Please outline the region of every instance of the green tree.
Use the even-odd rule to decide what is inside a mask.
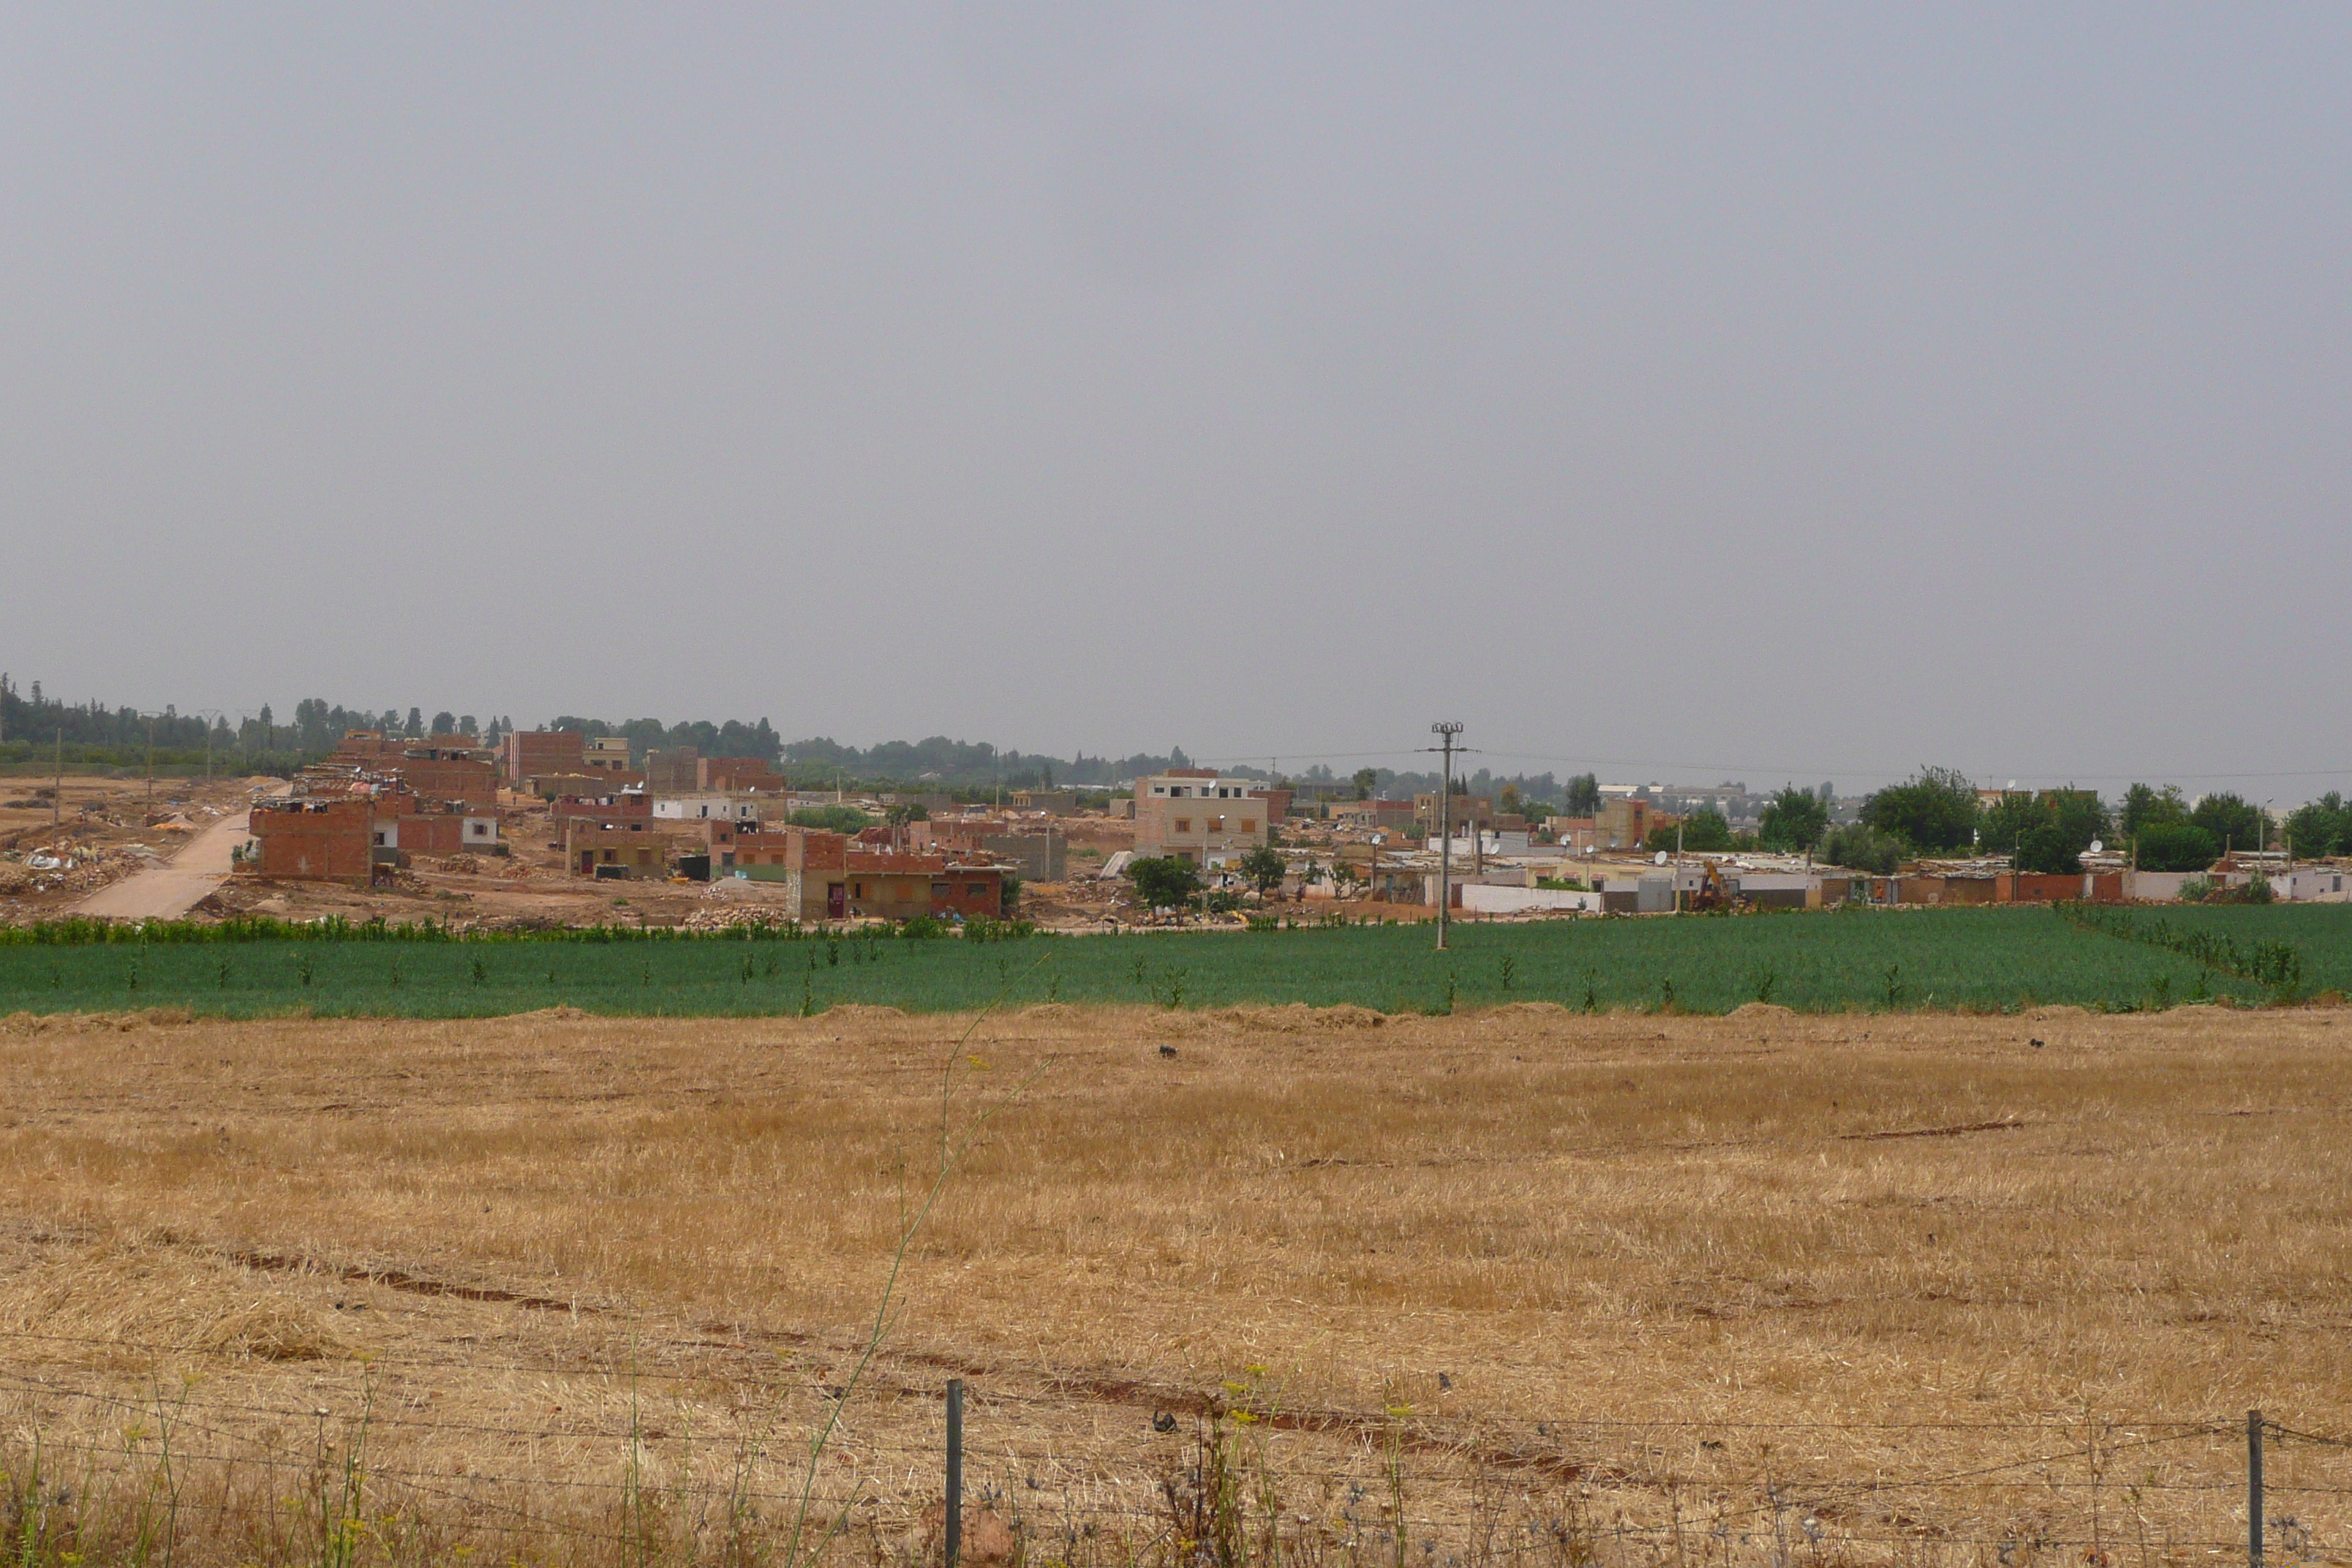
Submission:
[[[845,805],[831,805],[800,809],[791,813],[788,821],[792,826],[853,835],[874,824],[874,819],[865,812]]]
[[[436,737],[455,733],[457,727],[457,716],[444,710],[435,715],[430,723],[430,733]]]
[[[1905,856],[1903,840],[1864,823],[1835,826],[1826,832],[1816,852],[1816,859],[1824,864],[1879,875],[1893,874]]]
[[[2023,835],[2046,823],[2049,816],[2031,792],[2012,791],[2005,793],[1998,803],[1984,811],[1980,818],[1979,847],[1989,853],[2008,854],[2015,851]]]
[[[2259,848],[2261,841],[2262,816],[2258,808],[2233,793],[2225,792],[2204,796],[2189,814],[2189,821],[2208,832],[2228,850]]]
[[[1721,813],[1712,808],[1705,808],[1685,818],[1679,824],[1654,828],[1647,837],[1646,847],[1653,851],[1675,851],[1677,847],[1693,852],[1717,852],[1731,848],[1732,836],[1727,820]]]
[[[1139,898],[1149,909],[1179,908],[1200,892],[1202,885],[1199,870],[1190,860],[1181,857],[1139,858],[1130,861],[1126,871]]]
[[[1356,799],[1360,801],[1371,799],[1379,781],[1378,770],[1370,767],[1358,769],[1351,777]]]
[[[2142,869],[2165,872],[2203,871],[2219,857],[2219,843],[2202,828],[2185,822],[2157,822],[2142,829],[2137,839],[2137,865]]]
[[[1237,868],[1240,874],[1263,898],[1278,889],[1287,873],[1287,863],[1279,851],[1270,847],[1259,847],[1242,858]]]
[[[1597,814],[1601,801],[1601,793],[1595,774],[1588,773],[1573,776],[1567,782],[1564,815],[1574,816],[1591,816]]]
[[[1505,784],[1496,798],[1496,809],[1499,814],[1518,815],[1522,810],[1522,800],[1520,793],[1516,784]]]
[[[2070,787],[2042,792],[2036,798],[2066,843],[2074,847],[2077,853],[2086,851],[2093,842],[2105,840],[2113,836],[2113,823],[2101,797],[2095,792]]]
[[[1816,845],[1828,827],[1828,810],[1825,801],[1812,791],[1790,784],[1783,787],[1761,811],[1757,838],[1762,848],[1788,853],[1800,853]]]
[[[891,826],[902,826],[914,822],[921,822],[929,820],[927,807],[918,801],[896,801],[887,808],[884,814],[884,821]]]
[[[2018,869],[2030,874],[2075,874],[2081,870],[2080,857],[2093,842],[2104,839],[2111,830],[2108,816],[2097,793],[2070,787],[2032,793],[2011,792],[1982,816],[1981,847],[1991,852],[2013,854]]]
[[[2018,838],[2014,852],[2014,865],[2019,871],[2026,874],[2073,875],[2081,873],[2081,847],[2073,844],[2067,832],[2056,822],[2046,820],[2029,826]]]
[[[2177,785],[2167,785],[2160,789],[2137,782],[2126,792],[2117,818],[2118,830],[2127,839],[2137,836],[2149,826],[2186,823],[2189,815],[2188,805]]]
[[[1862,823],[1884,834],[1894,835],[1922,849],[1953,849],[1971,845],[1979,816],[1976,792],[1968,778],[1954,770],[1925,766],[1915,778],[1883,789],[1866,798],[1861,812]]]
[[[2336,853],[2347,843],[2347,827],[2352,827],[2342,795],[2331,791],[2315,801],[2309,802],[2289,814],[2282,826],[2285,842],[2298,858],[2315,858]]]

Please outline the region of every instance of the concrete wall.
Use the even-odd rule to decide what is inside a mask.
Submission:
[[[1027,881],[1057,882],[1064,880],[1066,873],[1067,839],[1058,834],[996,834],[982,836],[978,847],[985,854],[1012,863],[1019,876]]]
[[[654,800],[651,813],[656,818],[682,820],[730,819],[740,822],[759,820],[760,809],[757,802],[734,800],[723,794],[694,794]]]
[[[1475,884],[1460,888],[1459,906],[1468,912],[1513,913],[1538,910],[1564,910],[1601,913],[1603,906],[1602,895],[1597,892]]]

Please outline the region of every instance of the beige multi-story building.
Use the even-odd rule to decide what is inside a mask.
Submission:
[[[1454,794],[1444,814],[1454,830],[1460,831],[1474,826],[1480,829],[1492,827],[1496,813],[1492,797]],[[1441,824],[1441,796],[1435,792],[1416,794],[1413,799],[1414,819],[1432,833],[1437,831]]]
[[[1244,779],[1221,777],[1212,770],[1173,770],[1167,773],[1137,780],[1134,791],[1136,830],[1134,852],[1138,858],[1181,857],[1204,866],[1230,862],[1268,842],[1269,804],[1260,792],[1265,786]]]

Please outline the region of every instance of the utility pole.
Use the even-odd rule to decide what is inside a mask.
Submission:
[[[2247,1421],[2248,1463],[2248,1568],[2263,1568],[2264,1552],[2263,1531],[2263,1419],[2260,1409],[2249,1410]]]
[[[152,813],[153,799],[154,779],[153,747],[155,717],[152,712],[147,719],[146,766],[147,774],[146,792],[146,805],[148,811]]]
[[[1452,760],[1456,738],[1465,727],[1458,721],[1439,721],[1431,725],[1431,731],[1441,738],[1443,763],[1440,811],[1441,842],[1441,863],[1436,946],[1439,951],[1446,950],[1450,909],[1451,887],[1450,863]]]
[[[958,1568],[961,1541],[963,1382],[959,1378],[948,1382],[946,1410],[947,1426],[943,1559],[946,1568]]]
[[[54,762],[55,775],[53,792],[53,827],[61,820],[62,783],[62,727],[57,731]]]

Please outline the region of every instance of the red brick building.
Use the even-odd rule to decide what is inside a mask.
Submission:
[[[498,782],[497,769],[492,763],[453,748],[415,747],[397,756],[383,759],[371,765],[370,772],[396,778],[412,793],[425,799],[457,802],[487,808],[496,806]]]
[[[587,773],[584,738],[576,731],[509,731],[502,742],[501,769],[509,788],[521,789],[526,780],[543,775]]]
[[[777,794],[788,788],[784,778],[774,772],[764,758],[713,757],[696,759],[698,788],[709,792]]]
[[[560,797],[550,806],[551,829],[559,840],[573,821],[620,826],[632,824],[649,825],[652,819],[652,798],[645,794],[622,793],[590,795],[571,795]]]
[[[856,847],[841,834],[794,828],[778,832],[738,835],[735,868],[751,880],[783,880],[793,917],[809,922],[866,917],[890,919],[1001,917],[1004,912],[1006,868],[989,864],[961,864],[950,856]]]
[[[300,798],[260,802],[249,817],[256,850],[240,867],[250,874],[283,879],[332,880],[364,886],[372,879],[373,802],[364,795],[335,798]]]

